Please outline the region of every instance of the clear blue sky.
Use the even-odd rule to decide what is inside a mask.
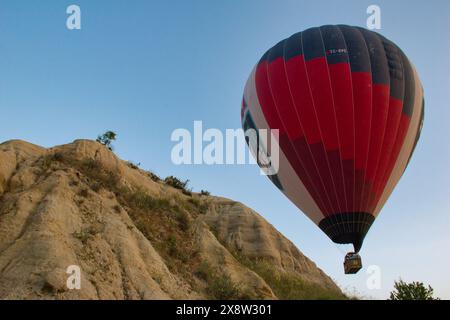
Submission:
[[[366,296],[386,299],[395,279],[418,280],[431,284],[439,296],[450,299],[450,178],[449,163],[450,107],[450,56],[450,1],[442,1],[227,1],[209,0],[181,1],[48,0],[44,1],[2,0],[0,4],[0,141],[18,138],[46,146],[66,143],[78,138],[92,138],[109,128],[120,134],[115,148],[120,157],[137,162],[163,176],[174,175],[191,180],[194,190],[206,189],[215,194],[241,201],[258,211],[292,241],[345,289],[356,290]],[[345,276],[341,266],[346,247],[337,247],[294,206],[253,166],[176,166],[171,163],[170,152],[174,144],[169,137],[175,128],[192,128],[194,120],[203,120],[205,127],[224,129],[240,127],[240,105],[244,84],[253,66],[267,49],[281,39],[311,26],[340,23],[366,26],[366,9],[371,3],[381,6],[382,28],[380,32],[398,44],[406,53],[417,67],[425,90],[426,114],[422,138],[408,169],[366,239],[362,253],[365,266],[375,264],[381,267],[382,285],[381,290],[369,290],[365,285],[367,277],[363,269],[357,276]],[[66,7],[71,4],[80,5],[82,12],[82,31],[66,30]]]

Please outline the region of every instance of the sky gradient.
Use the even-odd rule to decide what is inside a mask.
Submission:
[[[449,126],[450,72],[450,2],[444,0],[431,2],[407,1],[217,1],[198,0],[188,1],[48,0],[44,2],[17,0],[1,0],[0,5],[0,142],[11,139],[21,139],[47,147],[67,143],[79,138],[93,138],[108,129],[119,133],[115,149],[119,157],[136,162],[162,176],[173,175],[190,180],[194,190],[207,189],[212,193],[240,201],[257,211],[286,236],[345,290],[367,297],[387,298],[395,280],[422,281],[432,286],[439,297],[450,299],[450,173]],[[368,234],[361,252],[365,268],[354,276],[343,275],[342,260],[349,247],[335,245],[260,173],[256,166],[217,165],[175,166],[170,157],[174,143],[170,141],[171,132],[178,128],[193,129],[193,120],[202,120],[204,128],[240,128],[240,106],[244,85],[251,70],[265,51],[280,40],[309,27],[341,23],[366,27],[366,9],[371,3],[381,6],[381,33],[399,45],[417,68],[425,91],[425,121],[421,138],[409,167]],[[72,4],[80,5],[82,12],[82,29],[71,31],[66,28],[66,8]],[[381,290],[370,290],[366,285],[366,267],[377,264],[381,271]]]

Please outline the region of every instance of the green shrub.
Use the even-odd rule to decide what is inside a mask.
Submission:
[[[202,261],[197,268],[195,272],[195,275],[201,279],[205,281],[207,281],[213,277],[213,271],[210,265],[206,261]]]
[[[175,216],[179,224],[181,230],[185,232],[189,230],[190,228],[190,219],[188,213],[187,213],[184,211],[178,211]]]
[[[108,131],[103,134],[98,136],[96,140],[98,142],[102,144],[112,151],[113,149],[112,142],[116,140],[117,136],[118,135],[114,132],[112,131]]]
[[[241,295],[239,288],[232,282],[231,278],[227,275],[214,275],[209,284],[208,291],[215,299],[220,300],[224,300],[239,299]]]
[[[72,235],[79,240],[84,244],[85,244],[90,236],[90,233],[85,230],[81,230],[81,231],[74,232]]]
[[[167,241],[168,253],[172,256],[176,256],[178,252],[177,238],[173,235],[170,235]]]
[[[210,192],[206,190],[201,190],[200,194],[203,196],[210,196]]]
[[[223,300],[240,299],[244,299],[250,295],[248,294],[243,294],[243,293],[238,286],[234,284],[229,276],[225,274],[221,274],[219,271],[212,268],[210,264],[206,261],[202,261],[197,268],[195,272],[197,277],[203,280],[207,283],[207,293],[212,299]]]
[[[183,194],[188,196],[192,196],[192,190],[188,189],[183,189],[182,192]]]
[[[59,152],[55,152],[52,157],[53,157],[53,160],[56,161],[60,162],[64,161],[64,156],[63,154]]]
[[[206,214],[210,208],[210,202],[208,201],[202,201],[199,207],[198,206],[199,212],[199,213],[204,214]]]
[[[152,180],[156,182],[160,182],[161,180],[161,178],[157,175],[150,171],[145,172],[147,173],[147,174],[150,178]]]
[[[196,207],[200,206],[201,202],[200,199],[199,199],[195,197],[191,197],[193,198],[189,198],[187,201],[192,204]]]
[[[394,286],[394,290],[390,294],[390,300],[439,300],[439,298],[433,298],[434,293],[434,289],[428,285],[427,287],[421,282],[417,282],[407,283],[401,280],[395,281]]]
[[[265,280],[279,299],[288,300],[305,300],[309,299],[314,300],[337,300],[346,299],[346,296],[335,290],[329,289],[305,280],[300,276],[294,273],[277,270],[272,263],[264,259],[252,259],[236,254],[234,255],[240,263],[252,270]]]
[[[170,208],[170,203],[168,199],[162,198],[155,198],[149,195],[145,192],[143,190],[139,190],[133,193],[130,193],[129,198],[130,202],[136,207],[140,209],[149,210],[167,209]]]
[[[129,167],[135,170],[139,169],[140,165],[140,163],[138,163],[136,164],[131,161],[127,161],[126,163],[128,167]]]
[[[56,162],[62,162],[63,160],[63,156],[61,153],[57,152],[56,153],[50,154],[49,154],[42,156],[42,162],[41,166],[42,172],[45,172],[52,167],[52,165]]]
[[[119,189],[120,177],[118,173],[109,171],[103,169],[102,164],[97,160],[88,158],[81,161],[72,161],[71,165],[78,169],[83,174],[88,177],[87,182],[90,187],[94,192],[98,192],[102,188],[109,190],[115,191]]]
[[[203,214],[204,214],[208,211],[209,207],[209,202],[205,200],[200,199],[197,197],[192,197],[187,200],[187,201],[194,206],[194,209],[196,209],[198,213]]]
[[[183,190],[187,190],[187,186],[189,182],[189,180],[183,181],[173,176],[168,176],[170,177],[166,177],[164,181],[167,185],[171,186],[177,189]]]
[[[42,159],[42,165],[41,167],[43,171],[47,171],[51,166],[53,162],[52,157],[49,155],[44,155]]]

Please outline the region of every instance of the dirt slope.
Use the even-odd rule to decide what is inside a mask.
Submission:
[[[256,212],[239,203],[226,199],[184,191],[160,180],[156,176],[120,159],[99,143],[86,140],[78,140],[70,144],[47,149],[26,142],[14,140],[0,144],[0,299],[241,299],[287,299],[344,298],[342,293],[332,280]],[[72,265],[79,266],[81,271],[81,290],[68,290],[66,283],[68,276],[66,269]]]

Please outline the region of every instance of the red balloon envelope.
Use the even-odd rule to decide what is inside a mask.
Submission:
[[[270,178],[285,195],[311,219],[336,243],[352,243],[357,253],[360,249],[365,236],[405,169],[413,152],[421,131],[424,111],[423,89],[415,69],[403,52],[393,43],[379,34],[362,28],[343,25],[326,25],[297,33],[277,44],[265,53],[253,70],[246,84],[241,115],[244,129],[279,129],[280,163],[278,173]]]

